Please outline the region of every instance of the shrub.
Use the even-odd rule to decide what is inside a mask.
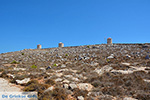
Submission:
[[[1,75],[0,76],[0,77],[7,78],[8,76],[7,77],[8,71],[3,71]]]
[[[74,91],[74,97],[77,97],[83,95],[81,96],[86,97],[88,93],[89,92],[85,90],[81,90],[77,88],[75,89],[74,89],[73,93]]]
[[[14,61],[11,62],[11,64],[19,64],[19,62],[18,62],[14,60]]]
[[[31,68],[37,68],[37,66],[33,65],[32,64]]]
[[[57,64],[53,64],[53,66],[57,67]]]
[[[24,55],[24,53],[21,54]]]
[[[5,69],[0,69],[0,72],[3,72],[4,70]]]
[[[44,84],[37,83],[39,82],[36,80],[32,80],[28,82],[23,90],[27,92],[32,91],[37,91],[38,92],[38,96],[41,97],[41,96],[45,89],[46,90],[49,86],[50,88],[50,85]]]
[[[53,85],[56,84],[54,80],[50,79],[49,79],[44,82],[47,84]]]
[[[92,82],[92,85],[95,87],[97,87],[101,85],[101,82],[98,80],[94,80],[96,81]]]
[[[52,95],[55,99],[56,100],[67,100],[67,95],[68,95],[65,90],[64,88],[58,88],[58,87],[54,89]]]

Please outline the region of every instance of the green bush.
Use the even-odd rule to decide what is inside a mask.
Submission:
[[[24,53],[21,54],[24,55]]]
[[[37,68],[37,66],[33,65],[32,64],[31,68]]]
[[[57,67],[57,64],[53,64],[53,66]]]
[[[11,62],[11,64],[19,64],[19,62],[18,62],[14,60],[14,61]]]

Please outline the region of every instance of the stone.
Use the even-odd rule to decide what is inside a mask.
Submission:
[[[67,78],[72,78],[74,76],[70,75],[63,75]]]
[[[70,78],[74,81],[79,81],[79,79],[74,77]]]
[[[28,83],[30,80],[30,78],[26,78],[22,80],[16,80],[17,84],[22,84],[20,85]]]
[[[15,78],[15,76],[11,74],[7,74],[7,76],[11,78]]]
[[[100,75],[104,74],[102,73],[108,72],[112,70],[112,67],[108,66],[110,65],[106,65],[101,68],[102,69],[96,68],[95,71],[96,72]]]
[[[14,68],[14,70],[19,71],[20,70],[25,71],[27,69],[25,68]]]
[[[66,66],[67,65],[63,64],[62,63],[61,68],[65,68]]]
[[[69,84],[69,89],[73,90],[73,89],[77,88],[77,85],[73,83],[71,84]]]
[[[58,78],[54,81],[59,82],[63,80],[64,79]]]
[[[79,96],[78,95],[77,100],[84,100],[84,97],[83,96]]]
[[[60,77],[64,74],[60,73],[57,73],[55,75],[58,77]]]
[[[106,58],[110,59],[114,58],[114,55],[111,55]]]
[[[126,66],[130,66],[130,63],[120,63]]]
[[[43,92],[48,92],[53,90],[55,88],[52,86],[50,87]]]
[[[146,55],[145,59],[150,59],[149,55]]]
[[[63,87],[64,88],[68,89],[69,85],[68,84],[64,84]]]
[[[46,69],[46,70],[51,69],[51,66],[48,66]]]
[[[69,83],[70,81],[66,79],[62,82],[65,83]]]
[[[41,69],[40,67],[41,70],[46,71],[46,69],[42,67]]]
[[[77,86],[80,88],[78,89],[90,91],[93,87],[91,84],[87,83],[79,83]]]
[[[127,54],[125,55],[127,58],[131,58],[131,56]]]
[[[125,97],[123,100],[139,100],[134,98],[129,97]]]

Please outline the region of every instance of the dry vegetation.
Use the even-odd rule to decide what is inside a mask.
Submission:
[[[150,100],[150,58],[149,60],[150,52],[150,44],[122,44],[106,45],[93,45],[73,47],[55,48],[43,49],[39,50],[35,49],[27,49],[19,51],[0,54],[0,73],[1,71],[0,77],[8,79],[12,83],[23,86],[23,91],[37,91],[39,100],[83,100],[110,100],[114,99],[119,100],[123,99],[128,98],[143,100]]]

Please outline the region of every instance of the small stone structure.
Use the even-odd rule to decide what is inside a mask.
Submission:
[[[112,38],[109,37],[107,40],[107,44],[109,45],[112,44]]]
[[[64,45],[61,41],[58,45],[58,47],[64,47]]]
[[[41,49],[42,47],[39,43],[37,46],[37,49]]]

